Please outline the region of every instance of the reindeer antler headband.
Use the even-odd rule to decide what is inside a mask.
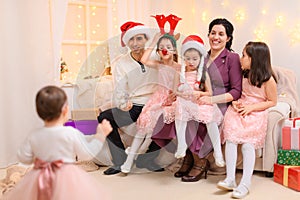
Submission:
[[[160,29],[160,31],[162,34],[166,34],[165,27],[166,22],[169,22],[170,26],[170,30],[168,34],[173,36],[174,35],[174,31],[178,23],[182,18],[176,16],[176,15],[171,14],[166,17],[164,15],[160,15],[152,16],[154,15],[150,16],[155,18]]]

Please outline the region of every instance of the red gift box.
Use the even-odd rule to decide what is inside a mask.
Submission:
[[[296,121],[299,120],[300,120],[300,118],[293,118],[295,119],[290,119],[292,122],[292,126],[284,126],[282,129],[282,149],[287,150],[300,150],[300,127],[297,127],[296,125]]]
[[[297,191],[300,191],[300,166],[290,166],[284,165],[274,164],[274,181],[278,183],[293,189]]]

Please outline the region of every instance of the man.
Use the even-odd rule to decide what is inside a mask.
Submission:
[[[130,50],[129,54],[123,55],[114,63],[113,72],[115,90],[114,91],[114,104],[116,107],[100,113],[98,117],[99,124],[104,119],[109,120],[113,128],[112,132],[108,135],[108,144],[112,157],[113,166],[104,171],[104,175],[112,175],[121,172],[120,167],[125,161],[127,156],[125,152],[125,148],[118,131],[118,128],[129,125],[135,122],[139,116],[144,105],[152,94],[156,86],[157,80],[157,70],[146,67],[140,61],[145,49],[145,45],[150,36],[149,32],[149,28],[145,27],[143,24],[134,22],[126,22],[121,27],[122,34],[121,36],[122,46],[127,46]],[[160,147],[153,142],[152,142],[149,147],[148,151],[144,154],[137,157],[136,166],[140,168],[146,168],[151,171],[164,171],[153,160],[158,156]]]

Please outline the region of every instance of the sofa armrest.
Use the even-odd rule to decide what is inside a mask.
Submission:
[[[280,145],[281,139],[280,140],[281,130],[285,119],[288,118],[290,111],[290,106],[288,103],[282,102],[278,102],[277,105],[269,109],[268,120],[268,125],[265,143],[265,145],[263,149],[263,171],[267,171],[272,172],[273,170],[273,164],[276,162],[277,158],[277,151]]]

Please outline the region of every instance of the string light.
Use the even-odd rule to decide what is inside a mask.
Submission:
[[[254,35],[255,33],[256,39],[254,40],[259,41],[265,42],[265,36],[267,32],[265,28],[262,27],[264,26],[260,26],[254,30]]]
[[[236,16],[236,20],[239,21],[243,21],[245,18],[245,12],[242,10],[238,10],[235,16]]]
[[[276,26],[281,27],[282,26],[284,21],[284,17],[281,15],[280,15],[276,17]]]
[[[202,13],[202,17],[201,18],[203,22],[207,22],[208,20],[208,16],[206,11],[205,11]]]
[[[221,2],[221,6],[226,7],[229,5],[229,1],[228,0],[224,0]]]
[[[192,8],[191,12],[194,16],[195,14],[195,8]]]
[[[289,37],[290,35],[290,41],[291,45],[296,45],[294,44],[300,43],[300,23],[298,23],[290,32]]]
[[[261,13],[264,15],[268,14],[267,13],[267,10],[266,9],[262,9]]]

